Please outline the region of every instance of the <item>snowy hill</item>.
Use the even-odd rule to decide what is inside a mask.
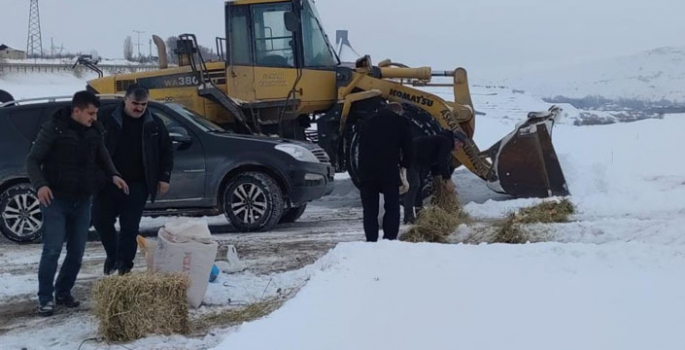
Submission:
[[[587,62],[568,66],[523,73],[517,77],[513,75],[496,83],[527,90],[540,97],[553,97],[559,95],[569,97],[580,98],[597,95],[612,99],[632,99],[658,101],[663,99],[680,102],[685,102],[685,47],[665,47],[626,56]]]

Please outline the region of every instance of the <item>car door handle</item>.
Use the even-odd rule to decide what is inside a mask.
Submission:
[[[188,170],[183,170],[183,172],[188,173],[198,173],[206,171],[203,169],[186,169]]]

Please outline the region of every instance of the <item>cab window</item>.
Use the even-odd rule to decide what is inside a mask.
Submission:
[[[324,31],[318,19],[316,10],[311,3],[307,0],[304,4],[304,9],[302,17],[303,26],[302,30],[304,54],[304,63],[306,67],[333,67],[337,65],[337,60],[332,52]]]
[[[291,3],[278,3],[274,4],[255,5],[251,7],[251,13],[253,24],[254,47],[255,61],[255,66],[276,67],[295,67],[294,48],[294,34],[285,28],[284,13],[291,11]]]

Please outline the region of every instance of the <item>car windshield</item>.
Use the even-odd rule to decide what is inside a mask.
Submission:
[[[182,115],[188,118],[192,122],[199,128],[207,132],[225,132],[227,133],[231,131],[225,129],[218,125],[204,118],[198,114],[184,106],[179,104],[173,103],[168,103],[167,106]]]

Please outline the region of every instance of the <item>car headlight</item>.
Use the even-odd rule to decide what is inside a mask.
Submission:
[[[298,145],[290,144],[279,144],[274,147],[278,150],[284,152],[288,154],[294,158],[299,161],[308,162],[318,163],[320,162],[316,156],[309,150],[304,147]]]

